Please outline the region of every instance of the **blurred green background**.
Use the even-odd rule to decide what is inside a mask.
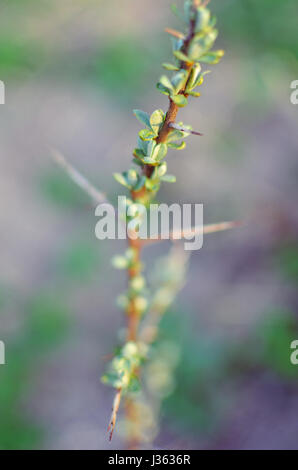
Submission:
[[[177,20],[170,12],[170,1],[146,0],[2,0],[0,22],[0,79],[6,84],[6,104],[0,107],[1,200],[0,339],[6,343],[6,366],[0,366],[0,449],[91,449],[120,448],[124,445],[119,434],[110,445],[105,434],[113,394],[100,383],[106,355],[112,352],[124,322],[114,303],[115,293],[124,289],[125,278],[110,267],[110,254],[124,250],[120,242],[97,242],[94,235],[95,216],[88,199],[50,161],[51,148],[59,148],[70,161],[111,197],[120,190],[111,175],[128,167],[139,126],[132,113],[134,107],[152,111],[168,104],[154,87],[162,71],[160,64],[170,58],[170,40],[163,31],[166,26],[180,27]],[[227,52],[223,62],[208,76],[200,99],[181,112],[183,119],[205,134],[204,139],[190,139],[185,153],[169,155],[170,172],[177,175],[177,185],[163,187],[159,197],[165,201],[204,203],[205,223],[234,219],[250,219],[245,228],[206,237],[202,251],[193,253],[188,281],[175,306],[164,318],[159,346],[176,344],[177,358],[168,378],[170,385],[161,406],[161,425],[154,446],[172,449],[263,449],[297,449],[298,367],[290,363],[290,343],[298,338],[297,293],[298,270],[297,155],[297,108],[290,103],[290,83],[298,78],[297,1],[291,0],[212,0],[211,7],[218,17],[219,43]],[[167,245],[149,249],[148,257],[166,252]]]

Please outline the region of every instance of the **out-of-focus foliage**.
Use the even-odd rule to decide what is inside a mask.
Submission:
[[[288,379],[298,380],[298,372],[297,367],[294,367],[290,360],[290,346],[293,340],[294,339],[298,338],[298,325],[294,315],[286,310],[274,311],[269,312],[269,313],[256,331],[256,339],[260,347],[261,356],[260,357],[262,364],[270,370],[274,371],[282,377]]]
[[[165,397],[163,408],[179,429],[183,428],[186,432],[200,431],[205,434],[212,431],[222,416],[229,411],[237,395],[237,382],[246,380],[250,375],[266,371],[271,374],[276,374],[283,382],[288,380],[297,384],[298,370],[290,363],[290,345],[294,338],[298,338],[298,325],[294,315],[288,311],[284,310],[276,311],[272,310],[266,314],[266,318],[256,325],[245,340],[228,342],[224,336],[207,337],[198,330],[191,327],[184,319],[180,312],[173,312],[164,318],[161,327],[161,344],[170,342],[180,349],[180,355],[177,367],[171,373],[172,393]],[[217,393],[219,387],[223,390],[223,394]],[[229,395],[224,394],[228,387]]]
[[[42,430],[21,410],[23,402],[32,391],[32,378],[35,372],[51,349],[57,347],[65,337],[69,324],[67,308],[54,297],[49,295],[39,295],[30,300],[25,307],[25,317],[23,326],[19,333],[5,341],[6,349],[6,365],[1,366],[0,375],[0,449],[6,450],[31,449],[41,447],[43,436]],[[1,317],[4,312],[0,312]]]
[[[43,195],[51,202],[60,207],[64,210],[67,208],[71,208],[88,207],[90,204],[88,197],[82,191],[78,191],[76,186],[65,174],[55,169],[52,171],[48,172],[42,176],[40,184],[40,188]]]
[[[132,96],[144,89],[150,80],[150,69],[152,50],[145,46],[135,38],[123,37],[119,37],[105,44],[103,48],[94,54],[93,61],[87,68],[86,80],[93,79],[93,83],[97,86],[104,89],[112,95],[115,99],[125,103],[132,98]]]
[[[254,53],[261,54],[265,52],[272,51],[282,55],[291,53],[297,56],[298,52],[298,39],[296,33],[297,4],[296,0],[283,0],[282,2],[278,0],[228,0],[227,2],[215,1],[213,6],[220,20],[221,27],[225,30],[225,40],[233,41],[246,47],[251,47]]]
[[[25,42],[15,38],[16,37],[0,37],[0,53],[1,75],[1,79],[8,77],[14,80],[19,77],[34,73],[40,65],[42,58],[42,54],[38,45],[34,42]]]
[[[88,243],[85,241],[81,241],[77,242],[72,242],[59,257],[58,264],[58,268],[61,275],[70,280],[81,282],[86,282],[92,278],[93,274],[97,271],[100,264],[100,256],[97,244],[96,243]]]
[[[206,338],[206,332],[191,328],[184,309],[172,317],[172,312],[164,319],[161,340],[153,351],[150,363],[152,380],[147,386],[164,401],[163,410],[175,424],[177,430],[210,432],[229,403],[223,401],[217,391],[226,383],[234,383],[261,371],[277,375],[280,379],[292,383],[297,379],[297,367],[290,365],[290,342],[298,337],[297,320],[288,305],[281,305],[279,311],[272,305],[266,313],[266,319],[256,325],[242,345],[226,337]],[[151,24],[151,30],[141,37],[139,31],[119,31],[94,41],[85,55],[80,48],[70,51],[51,47],[52,36],[39,39],[38,33],[26,38],[29,18],[34,19],[32,32],[38,23],[38,14],[43,18],[46,10],[55,8],[59,3],[46,0],[2,0],[0,24],[0,79],[21,82],[29,76],[35,77],[35,72],[47,74],[55,80],[78,80],[83,87],[89,84],[112,97],[115,114],[119,111],[119,104],[136,106],[135,97],[153,92],[153,80],[157,78],[157,70],[152,64],[159,64],[164,48],[161,44],[160,24]],[[31,386],[42,362],[66,337],[69,321],[66,304],[70,294],[77,291],[79,282],[88,281],[96,271],[100,261],[96,248],[88,243],[71,241],[66,248],[57,249],[53,275],[61,284],[58,294],[54,294],[44,286],[43,293],[35,293],[27,302],[24,298],[12,308],[24,319],[23,331],[6,339],[1,332],[0,339],[6,341],[9,366],[0,366],[0,449],[36,448],[42,445],[43,433],[24,410],[24,403],[32,391]],[[271,63],[264,60],[265,55],[281,59],[285,68],[293,70],[298,55],[297,16],[298,0],[213,0],[212,4],[222,31],[221,41],[230,56],[236,58],[239,50],[249,71],[240,84],[242,99],[245,103],[246,119],[254,122],[266,113],[265,104],[267,90],[257,70],[266,68]],[[40,180],[44,196],[62,210],[89,207],[89,201],[61,172],[54,170]],[[274,252],[272,267],[289,290],[296,286],[298,277],[298,253],[296,241],[286,245],[280,244]],[[234,166],[247,156],[242,150],[244,137],[229,126],[218,139],[218,151],[213,153]],[[6,308],[10,301],[11,290],[0,286],[0,323],[9,313]],[[101,19],[101,6],[92,1],[98,8],[95,13]],[[149,5],[157,9],[161,3],[157,0]],[[254,59],[250,64],[246,60],[246,54]],[[82,5],[88,4],[88,0],[82,0]],[[15,298],[21,294],[14,291]]]
[[[276,255],[276,264],[279,268],[281,273],[286,280],[292,283],[296,284],[298,280],[298,245],[295,243],[291,243],[281,247],[278,251]]]

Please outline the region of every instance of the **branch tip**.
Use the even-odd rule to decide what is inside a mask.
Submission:
[[[192,134],[193,135],[201,136],[205,135],[199,132],[184,128],[173,122],[171,122],[170,124],[169,122],[169,127],[170,127],[176,130],[183,132]]]
[[[114,431],[117,419],[117,415],[119,410],[121,399],[122,389],[118,389],[116,394],[114,400],[111,417],[107,431],[109,434],[109,441],[111,441],[113,436]]]

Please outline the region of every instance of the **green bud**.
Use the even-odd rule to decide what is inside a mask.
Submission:
[[[112,264],[114,268],[119,269],[127,269],[129,265],[128,259],[124,256],[119,255],[112,257]]]
[[[145,288],[145,278],[142,276],[138,276],[131,279],[130,286],[133,290],[138,292]]]
[[[141,296],[137,296],[134,300],[135,307],[139,314],[143,314],[147,308],[148,306],[148,302],[146,298]]]
[[[126,343],[122,349],[122,353],[124,357],[129,358],[130,358],[137,355],[138,353],[138,347],[136,343],[132,341]]]

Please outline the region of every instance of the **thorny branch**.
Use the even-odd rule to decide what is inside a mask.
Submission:
[[[156,144],[165,143],[172,129],[172,126],[176,120],[179,108],[170,96],[169,101],[169,106],[164,123],[161,128],[156,139]],[[134,298],[131,298],[128,309],[129,316],[128,323],[128,332],[127,337],[128,341],[136,341],[138,336],[138,332],[140,320],[140,315],[136,307]],[[141,267],[140,262],[142,246],[141,242],[138,239],[134,241],[130,240],[129,242],[129,246],[134,249],[137,265],[136,272],[128,271],[128,277],[129,281],[132,281],[134,277],[139,275],[141,272]],[[196,15],[194,14],[192,19],[190,21],[189,29],[187,37],[183,39],[183,45],[181,49],[182,52],[187,55],[190,44],[196,33]],[[184,95],[193,64],[189,64],[185,62],[181,62],[181,67],[186,69],[188,72],[188,78],[183,86],[178,94]],[[152,176],[154,167],[149,165],[144,165],[143,172],[149,179]],[[140,196],[139,192],[131,191],[132,200],[137,202]],[[193,0],[193,8],[195,14],[195,6],[197,7],[202,3],[198,0]],[[144,187],[142,191],[142,198],[149,191]],[[116,419],[114,423],[115,426]]]
[[[154,139],[156,145],[167,143],[170,134],[175,131],[202,136],[199,132],[193,131],[176,123],[180,102],[188,98],[189,94],[199,97],[199,93],[192,93],[191,75],[200,59],[187,60],[193,40],[197,37],[196,27],[198,7],[206,7],[210,0],[191,0],[190,5],[189,27],[186,35],[168,27],[165,31],[182,42],[179,52],[180,65],[178,69],[185,72],[186,80],[175,89],[177,95],[173,96],[169,92],[169,107],[158,133]],[[153,295],[151,307],[141,332],[140,327],[141,312],[137,302],[137,295],[130,295],[126,311],[128,315],[127,336],[127,343],[137,343],[141,340],[148,344],[152,343],[156,337],[158,324],[162,313],[167,307],[158,305]],[[79,187],[86,192],[96,205],[107,202],[106,196],[95,188],[88,180],[71,165],[65,159],[59,152],[53,151],[53,158]],[[133,256],[132,263],[128,269],[128,283],[131,284],[141,276],[142,272],[141,254],[144,246],[157,240],[147,240],[133,239],[129,237],[128,244]],[[224,222],[219,224],[213,224],[198,228],[194,227],[180,234],[180,238],[201,233],[207,234],[230,229],[240,224],[239,222]],[[110,441],[112,439],[122,396],[126,390],[120,386],[115,386],[116,390],[113,407],[108,429]],[[179,266],[181,273],[185,272],[189,257],[189,253],[181,253],[181,248],[176,242],[169,256],[169,262],[174,260]],[[136,203],[143,201],[150,203],[155,194],[144,185],[139,189],[130,188],[131,200]],[[142,166],[142,173],[148,180],[152,179],[155,166],[144,162]],[[182,286],[182,277],[166,287],[173,297]],[[127,397],[127,420],[138,414],[134,412],[134,402]],[[133,366],[133,372],[135,376],[139,376],[139,366]],[[177,239],[177,234],[173,232],[170,238]],[[136,447],[138,443],[134,440],[130,447]],[[223,51],[217,51],[219,59]],[[212,61],[208,63],[217,63],[216,60]]]

